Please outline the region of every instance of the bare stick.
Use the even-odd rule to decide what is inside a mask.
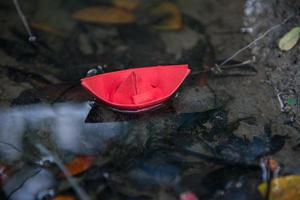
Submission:
[[[32,42],[34,42],[36,40],[36,36],[33,35],[31,30],[26,19],[25,15],[24,15],[20,6],[18,2],[18,0],[13,0],[13,2],[15,6],[19,16],[21,19],[27,32],[28,32],[29,37],[29,41]]]
[[[42,145],[40,144],[36,144],[37,150],[38,148],[40,152],[48,156],[52,157],[57,166],[58,166],[63,173],[70,184],[74,190],[77,194],[79,199],[82,200],[90,200],[90,199],[88,195],[78,184],[75,179],[71,176],[70,175],[69,171],[66,169],[63,163],[58,157],[59,156],[54,155],[47,149]]]
[[[13,195],[14,194],[24,186],[27,181],[35,176],[41,172],[41,169],[39,169],[24,179],[21,184],[10,192],[7,196],[7,200],[10,200]]]
[[[247,45],[240,49],[236,52],[230,57],[220,64],[220,66],[222,66],[229,62],[231,60],[245,50],[249,48],[258,41],[262,39],[271,32],[275,29],[279,28],[281,25],[285,24],[288,20],[294,16],[295,15],[291,15],[286,18],[280,23],[276,25],[275,25],[266,31],[260,36],[258,37]]]

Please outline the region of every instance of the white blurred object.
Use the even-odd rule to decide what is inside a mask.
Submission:
[[[73,104],[68,106],[64,105],[58,105],[55,110],[56,110],[56,116],[52,125],[52,138],[55,144],[57,144],[58,148],[74,153],[81,154],[89,154],[93,153],[98,152],[104,149],[109,140],[115,137],[123,132],[126,128],[126,123],[117,122],[103,123],[85,123],[84,121],[87,115],[90,108],[88,104],[84,105]]]

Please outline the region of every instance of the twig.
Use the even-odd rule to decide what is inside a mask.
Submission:
[[[270,159],[267,159],[267,167],[269,176],[267,182],[267,188],[266,193],[265,200],[269,200],[270,198],[271,188],[272,186],[273,174],[270,169]]]
[[[7,196],[7,200],[10,200],[14,193],[16,192],[24,186],[27,181],[35,176],[41,172],[41,169],[38,169],[38,170],[27,177],[26,177],[22,183],[17,187],[10,192]]]
[[[16,151],[22,153],[22,151],[18,148],[16,147],[12,144],[6,142],[0,141],[0,144],[6,145],[10,147]]]
[[[59,156],[54,155],[47,149],[42,145],[40,144],[36,144],[35,146],[39,151],[47,156],[51,156],[56,164],[60,169],[63,173],[70,184],[74,190],[77,194],[79,199],[82,200],[90,200],[89,196],[88,195],[78,184],[75,179],[71,176],[70,175],[69,171],[66,169],[63,163],[58,157]]]
[[[16,8],[18,14],[22,21],[27,32],[29,36],[29,39],[27,39],[31,42],[37,41],[36,40],[36,36],[34,36],[29,26],[25,16],[23,13],[21,8],[18,2],[18,0],[13,0],[13,2]]]
[[[6,142],[0,141],[0,145],[6,145],[18,152],[22,154],[24,157],[25,158],[29,159],[28,160],[28,161],[33,162],[34,162],[34,158],[31,156],[24,153],[23,151],[12,144]]]
[[[231,60],[245,50],[249,48],[258,41],[262,39],[271,32],[275,29],[279,28],[279,27],[287,22],[290,18],[294,17],[294,15],[291,15],[286,18],[280,23],[276,25],[275,25],[266,31],[260,36],[258,37],[247,45],[240,49],[236,52],[230,57],[220,64],[220,66],[222,66],[229,62]]]

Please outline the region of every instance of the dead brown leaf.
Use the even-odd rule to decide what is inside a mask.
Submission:
[[[158,30],[178,30],[182,28],[183,24],[182,19],[182,15],[180,11],[177,6],[173,3],[169,2],[164,2],[159,5],[152,10],[152,14],[156,16],[167,16],[165,20],[161,24],[157,25],[154,25],[153,27]]]
[[[72,196],[66,195],[59,195],[53,198],[55,199],[52,200],[74,200],[76,199]]]
[[[118,7],[119,7],[129,10],[136,10],[140,5],[140,0],[113,0],[113,4]]]
[[[119,25],[135,23],[136,22],[136,18],[130,11],[117,7],[99,6],[97,7],[89,7],[78,11],[74,13],[72,17],[76,20],[78,21],[91,23],[102,24]]]
[[[71,176],[74,176],[84,172],[85,171],[90,168],[93,163],[95,159],[94,157],[88,156],[79,156],[81,157],[77,157],[73,160],[65,165],[66,169],[68,170]],[[62,172],[61,174],[60,172],[59,177],[65,177],[65,176]]]
[[[31,22],[30,25],[31,28],[36,30],[52,34],[63,37],[66,35],[61,31],[55,28],[43,23]]]

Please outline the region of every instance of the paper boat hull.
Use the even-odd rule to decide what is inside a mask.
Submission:
[[[98,75],[81,79],[81,85],[99,101],[115,109],[133,111],[154,107],[168,100],[173,95],[183,82],[190,72],[187,65],[170,65],[168,66],[157,66],[151,67],[135,68],[113,72]]]

